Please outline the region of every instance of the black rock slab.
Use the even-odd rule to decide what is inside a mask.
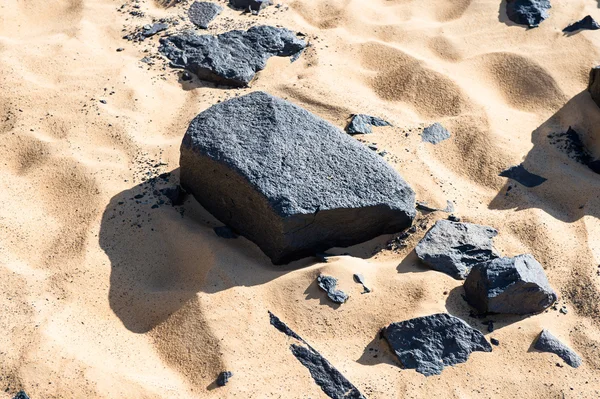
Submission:
[[[466,362],[473,351],[491,352],[492,348],[481,332],[471,327],[461,319],[445,313],[440,313],[417,318],[391,324],[383,329],[383,335],[389,344],[392,350],[405,368],[413,369],[426,376],[441,374],[444,367]]]
[[[216,382],[217,386],[222,387],[226,385],[229,381],[229,380],[233,375],[234,374],[230,371],[223,371],[225,372],[221,372],[217,378]]]
[[[580,356],[567,346],[563,344],[560,340],[550,333],[548,330],[544,329],[540,334],[534,346],[535,349],[545,352],[553,353],[557,355],[573,368],[576,368],[580,366],[582,362]]]
[[[215,18],[223,11],[223,7],[215,3],[207,2],[202,2],[196,1],[188,8],[188,16],[191,22],[198,27],[202,29],[208,29],[208,24]]]
[[[351,135],[358,134],[368,134],[372,133],[372,126],[381,127],[388,126],[392,125],[388,122],[379,118],[363,114],[354,114],[350,122],[346,128],[346,132]]]
[[[169,25],[165,23],[157,23],[150,25],[146,25],[142,28],[141,35],[145,38],[147,38],[156,35],[156,34],[165,30],[168,29]]]
[[[400,175],[379,156],[351,137],[320,118],[297,106],[263,92],[254,92],[215,105],[200,114],[192,121],[181,145],[180,174],[181,185],[219,220],[258,245],[274,264],[281,264],[323,252],[332,247],[345,247],[369,240],[377,236],[402,231],[410,226],[416,214],[414,207],[415,196],[413,191]]]
[[[435,145],[451,137],[451,135],[449,131],[439,123],[436,123],[432,125],[427,127],[423,131],[421,135],[422,141],[430,143]]]
[[[532,173],[525,169],[525,168],[522,164],[515,166],[513,166],[501,172],[498,176],[509,178],[516,181],[526,187],[531,188],[536,187],[544,183],[547,179],[538,175]]]
[[[589,76],[588,87],[587,89],[595,103],[600,107],[600,65],[591,68]]]
[[[506,9],[508,18],[515,23],[522,25],[526,25],[531,28],[539,26],[540,23],[549,17],[549,11],[551,5],[549,0],[507,0]]]
[[[473,267],[464,284],[465,295],[467,302],[481,313],[529,314],[541,312],[553,304],[557,299],[557,295],[550,285],[541,264],[531,255],[527,254],[511,258],[505,257],[478,264]]]
[[[365,399],[358,389],[349,381],[330,363],[318,352],[273,314],[269,311],[270,319],[270,323],[275,326],[278,330],[297,340],[299,343],[290,345],[290,348],[295,357],[308,369],[313,379],[326,395],[333,399]]]
[[[333,302],[341,304],[346,302],[348,298],[347,294],[340,290],[336,289],[337,283],[337,279],[331,276],[321,275],[317,278],[319,287],[326,292],[328,296]]]
[[[431,268],[445,273],[457,279],[465,279],[469,273],[473,265],[499,257],[499,255],[493,246],[493,238],[499,233],[494,228],[476,224],[455,222],[447,220],[438,220],[419,243],[415,249],[418,258]]]
[[[232,8],[240,10],[249,11],[257,13],[264,8],[274,3],[270,0],[229,0],[229,4]]]
[[[244,87],[248,85],[259,71],[264,69],[269,58],[275,56],[296,58],[306,48],[306,42],[297,38],[295,34],[287,29],[268,26],[255,26],[246,31],[234,30],[216,36],[210,35],[198,35],[192,32],[186,32],[161,39],[159,51],[171,61],[171,66],[185,69],[195,74],[201,79],[225,85],[236,87]]]
[[[563,32],[570,33],[575,32],[579,30],[596,30],[600,29],[600,25],[589,15],[580,20],[570,25],[563,29]]]
[[[588,151],[580,137],[579,133],[569,126],[568,130],[565,132],[553,133],[548,135],[551,144],[555,145],[560,150],[567,154],[572,159],[579,163],[588,167],[596,173],[600,173],[598,169],[599,160],[594,160],[592,156]]]

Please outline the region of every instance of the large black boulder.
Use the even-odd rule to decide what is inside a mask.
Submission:
[[[462,320],[454,316],[445,313],[441,313],[390,324],[383,330],[383,334],[391,348],[405,368],[413,369],[427,376],[441,374],[444,367],[466,362],[471,353],[475,351],[491,352],[492,348],[480,331],[472,328]]]
[[[499,257],[493,246],[493,239],[498,233],[494,228],[476,224],[455,222],[447,220],[438,220],[418,244],[415,249],[417,255],[420,260],[433,269],[447,274],[457,279],[465,279],[473,265],[485,261]]]
[[[549,17],[549,11],[551,5],[549,0],[507,0],[506,9],[508,18],[515,23],[523,25],[528,25],[530,28],[539,26],[540,23]]]
[[[198,35],[192,32],[186,32],[161,39],[159,51],[170,60],[173,67],[182,68],[194,73],[201,79],[225,85],[236,87],[243,87],[248,85],[259,71],[265,69],[267,60],[273,56],[290,57],[294,59],[299,56],[306,46],[306,42],[300,39],[290,30],[268,26],[255,26],[246,31],[234,30],[216,36],[210,35]]]
[[[258,245],[275,264],[282,264],[335,247],[350,246],[373,238],[379,235],[401,231],[410,226],[416,214],[414,192],[401,176],[382,159],[363,145],[324,120],[293,104],[263,92],[254,92],[213,106],[200,114],[192,121],[181,145],[180,173],[181,185],[218,219]]]
[[[543,311],[557,300],[557,295],[550,285],[541,264],[531,255],[527,254],[511,258],[505,257],[496,259],[476,265],[472,269],[465,282],[464,287],[467,301],[481,313],[531,314]]]
[[[574,368],[576,368],[580,366],[582,362],[580,356],[567,346],[563,344],[560,340],[550,333],[548,330],[544,329],[537,338],[534,348],[540,351],[545,352],[554,353],[562,359],[569,365]]]

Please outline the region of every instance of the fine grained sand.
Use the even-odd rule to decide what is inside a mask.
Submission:
[[[249,90],[226,90],[208,85],[178,83],[178,72],[138,62],[143,56],[155,53],[156,37],[137,47],[120,37],[155,17],[185,15],[185,7],[140,1],[148,17],[141,20],[116,11],[124,0],[3,0],[0,4],[0,212],[0,397],[9,398],[22,388],[33,398],[227,398],[316,398],[324,395],[289,350],[289,339],[269,325],[268,309],[278,316],[320,352],[369,398],[598,398],[600,392],[600,177],[549,145],[546,135],[574,126],[596,157],[600,155],[600,111],[585,92],[588,69],[600,61],[600,33],[588,31],[565,37],[561,29],[588,14],[600,19],[597,0],[554,1],[550,19],[530,31],[508,22],[500,0],[292,0],[282,12],[272,6],[254,18],[226,8],[209,33],[262,23],[277,24],[306,33],[313,45],[296,63],[273,58]],[[496,317],[496,331],[490,334],[462,300],[461,282],[419,265],[412,250],[425,231],[420,228],[403,251],[384,250],[387,237],[333,253],[351,253],[320,265],[310,259],[276,268],[251,242],[218,238],[211,228],[220,224],[190,198],[182,208],[135,203],[131,198],[143,190],[141,178],[151,173],[174,172],[171,184],[176,182],[180,141],[191,118],[214,103],[253,90],[264,90],[303,106],[342,128],[351,113],[365,113],[388,119],[395,127],[379,128],[363,140],[389,152],[386,158],[416,190],[418,199],[442,207],[451,199],[463,220],[497,227],[496,247],[507,257],[530,252],[544,265],[549,279],[569,311],[566,315],[554,310],[529,318]],[[412,370],[400,370],[377,334],[382,326],[409,318],[448,311],[501,342],[492,353],[474,353],[466,364],[446,368],[440,376],[426,378]],[[531,344],[544,327],[582,355],[583,366],[573,370],[554,355],[536,352]],[[520,163],[549,181],[531,190],[497,176],[501,170]],[[351,299],[335,308],[314,283],[320,272],[335,276]],[[420,128],[441,121],[453,134],[438,146],[420,142]],[[226,388],[214,388],[216,374],[227,369],[235,374]],[[373,293],[361,295],[362,287],[352,281],[352,273],[362,273]],[[427,217],[429,227],[442,214]]]

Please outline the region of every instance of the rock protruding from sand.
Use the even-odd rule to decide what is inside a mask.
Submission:
[[[512,258],[504,257],[476,265],[472,269],[465,282],[464,286],[467,302],[481,313],[529,314],[541,312],[553,304],[557,299],[557,295],[550,285],[541,264],[530,254],[524,254]]]
[[[416,247],[416,253],[419,259],[433,269],[447,274],[457,279],[465,279],[475,264],[497,258],[499,255],[493,246],[493,238],[499,233],[494,228],[477,224],[454,222],[447,220],[438,220]]]
[[[596,30],[600,29],[600,25],[589,15],[580,20],[570,25],[563,29],[563,32],[570,33],[575,32],[579,30]]]
[[[274,56],[297,58],[306,46],[306,42],[297,38],[293,32],[287,29],[268,26],[255,26],[246,31],[236,30],[230,31],[216,36],[210,35],[198,35],[192,32],[186,32],[161,39],[161,45],[159,51],[170,60],[173,67],[182,68],[194,73],[201,79],[211,81],[216,83],[236,87],[245,87],[253,80],[257,72],[265,68],[267,60]]]
[[[248,11],[257,14],[261,10],[266,7],[274,3],[270,0],[229,0],[230,7],[240,10]]]
[[[215,18],[223,11],[223,7],[215,3],[209,2],[202,2],[196,1],[188,8],[188,16],[191,22],[198,27],[202,29],[208,29],[208,24]]]
[[[600,107],[600,65],[593,67],[590,71],[588,85],[588,89],[587,89],[595,103]]]
[[[222,387],[226,385],[229,381],[229,380],[233,375],[234,374],[230,371],[225,371],[220,373],[216,381],[217,386]]]
[[[507,0],[506,9],[508,18],[517,24],[530,26],[530,28],[539,26],[540,23],[549,17],[549,11],[551,5],[549,0]]]
[[[391,126],[391,124],[383,119],[363,114],[354,114],[352,118],[346,129],[347,133],[352,135],[357,134],[368,134],[372,133],[372,126],[381,127],[387,126]]]
[[[472,328],[462,320],[454,316],[444,313],[440,313],[417,318],[391,324],[383,330],[383,334],[392,349],[405,368],[413,369],[426,376],[441,374],[444,367],[466,362],[473,351],[491,352],[492,348],[481,332]]]
[[[382,234],[398,232],[410,227],[416,214],[414,192],[398,173],[379,156],[326,121],[293,104],[263,92],[254,92],[213,106],[200,114],[190,124],[181,145],[180,173],[182,186],[219,220],[258,245],[275,264],[282,264],[335,247],[344,247],[366,241]]]
[[[439,123],[434,123],[434,124],[425,128],[422,133],[421,137],[423,142],[428,142],[435,145],[451,137],[450,133],[444,126]]]
[[[328,296],[333,302],[341,304],[346,302],[348,298],[348,295],[342,291],[336,288],[338,283],[337,279],[331,276],[319,275],[317,279],[319,287],[326,292]]]
[[[553,353],[557,355],[573,368],[576,368],[580,366],[582,362],[580,356],[567,346],[563,344],[560,340],[553,335],[545,328],[540,334],[534,346],[535,349],[545,352]]]

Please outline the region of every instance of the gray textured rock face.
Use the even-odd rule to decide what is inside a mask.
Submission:
[[[515,23],[523,25],[527,25],[530,27],[537,27],[543,21],[549,17],[549,11],[551,5],[549,0],[507,0],[506,10],[508,18]]]
[[[197,35],[191,31],[161,39],[159,51],[170,60],[172,66],[185,69],[197,75],[199,78],[221,84],[237,87],[247,86],[252,80],[257,72],[264,69],[269,58],[276,56],[297,58],[306,45],[304,41],[297,38],[294,33],[286,29],[267,26],[256,26],[245,31],[235,30],[215,36],[211,35]]]
[[[327,122],[299,107],[263,92],[254,92],[216,105],[201,113],[192,121],[181,145],[180,173],[181,185],[218,219],[258,245],[277,265],[324,251],[332,247],[350,246],[373,238],[379,235],[401,231],[410,226],[416,214],[414,207],[415,196],[413,191],[397,172],[380,157],[352,138]]]
[[[499,233],[492,227],[468,223],[453,222],[448,220],[439,220],[427,233],[417,246],[415,250],[418,257],[427,265],[435,270],[443,272],[457,279],[465,279],[474,264],[497,258],[499,255],[493,246],[493,238]]]
[[[590,71],[589,78],[588,87],[587,89],[595,103],[600,107],[600,66],[594,66]]]
[[[424,129],[421,136],[422,141],[431,143],[432,144],[437,144],[451,137],[450,132],[439,123],[436,123]]]
[[[558,340],[555,336],[551,334],[548,330],[544,329],[540,334],[534,346],[535,349],[545,352],[553,353],[557,355],[573,368],[579,367],[583,360],[571,349]]]
[[[250,11],[257,13],[261,10],[269,5],[273,4],[271,0],[229,0],[229,3],[232,8],[243,10]]]
[[[443,313],[441,313],[391,324],[383,330],[383,334],[390,346],[405,368],[413,369],[426,376],[441,374],[444,367],[466,362],[473,351],[491,352],[492,348],[481,332],[472,328],[459,318]]]
[[[207,2],[200,2],[196,1],[188,8],[188,16],[191,22],[198,27],[202,29],[207,29],[210,22],[223,11],[223,7],[215,3]]]
[[[320,288],[326,292],[328,296],[333,302],[341,304],[347,301],[348,295],[340,290],[336,289],[337,283],[337,279],[331,276],[320,275],[318,278],[318,284]]]
[[[363,114],[354,114],[352,118],[346,129],[347,133],[352,135],[355,134],[368,134],[372,133],[372,126],[381,127],[388,126],[392,125],[388,122],[379,118]]]
[[[467,301],[481,313],[531,314],[540,312],[544,310],[557,300],[557,295],[551,287],[541,266],[532,255],[526,254],[510,258],[505,257],[496,259],[476,265],[472,269],[465,282],[464,287]]]

